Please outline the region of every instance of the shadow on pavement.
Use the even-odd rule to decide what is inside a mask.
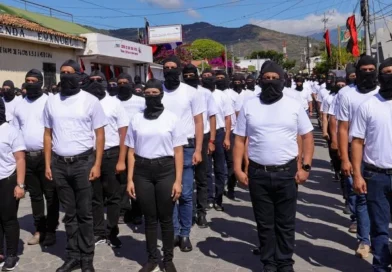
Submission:
[[[308,218],[313,219],[317,219],[323,221],[327,223],[332,223],[340,225],[344,227],[348,227],[350,223],[350,221],[349,217],[344,215],[345,214],[340,215],[334,211],[325,208],[312,206],[308,206],[297,203],[297,213],[299,213]]]

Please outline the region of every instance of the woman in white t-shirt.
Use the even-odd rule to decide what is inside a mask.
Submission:
[[[174,229],[173,224],[173,210],[174,204],[181,195],[183,164],[183,145],[188,143],[187,139],[177,117],[172,113],[164,108],[162,102],[163,94],[162,83],[158,80],[152,79],[147,82],[145,91],[146,107],[144,111],[134,115],[129,125],[125,143],[129,147],[128,156],[128,185],[127,190],[130,196],[138,201],[144,215],[148,257],[148,261],[140,271],[147,272],[159,271],[157,245],[157,226],[159,221],[162,232],[163,251],[165,272],[176,272],[173,262]]]
[[[24,183],[25,175],[25,153],[24,155],[25,146],[22,134],[19,130],[10,125],[6,121],[6,114],[5,105],[2,99],[0,99],[0,266],[3,266],[3,270],[11,271],[18,265],[19,259],[17,256],[20,233],[19,223],[17,217],[18,205],[19,201],[25,194],[25,187]],[[6,246],[7,258],[4,257],[4,252],[3,243],[6,236]]]

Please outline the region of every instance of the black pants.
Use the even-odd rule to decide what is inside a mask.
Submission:
[[[237,180],[234,173],[233,158],[233,151],[235,136],[233,132],[234,131],[231,131],[230,136],[230,148],[229,150],[225,150],[225,154],[227,169],[227,187],[228,191],[234,192],[237,182]]]
[[[273,271],[286,272],[292,272],[294,261],[292,258],[294,249],[295,235],[295,222],[297,194],[297,185],[294,178],[297,170],[297,165],[295,159],[290,165],[290,170],[279,172],[266,172],[262,169],[249,165],[249,188],[252,204],[257,225],[260,244],[261,258],[264,267],[269,268]]]
[[[196,210],[198,215],[206,215],[207,201],[208,196],[207,187],[208,189],[207,182],[207,177],[208,155],[208,146],[210,138],[210,133],[206,133],[203,138],[202,153],[201,152],[202,158],[202,162],[195,167],[196,194]]]
[[[95,159],[95,155],[91,154],[86,157],[72,163],[67,163],[55,157],[52,158],[52,174],[55,181],[60,202],[65,212],[64,222],[67,238],[67,245],[66,247],[67,257],[79,260],[82,259],[93,259],[95,245],[93,227],[92,202],[93,189],[89,179],[89,175]]]
[[[174,203],[171,196],[173,186],[175,179],[175,167],[174,158],[167,157],[150,160],[136,156],[134,175],[133,179],[135,186],[137,201],[141,205],[145,220],[145,229],[148,257],[149,262],[158,263],[157,241],[158,237],[157,227],[159,220],[161,227],[163,248],[164,258],[164,262],[170,262],[173,258],[173,242],[174,238],[173,215]]]
[[[30,196],[33,216],[36,231],[41,233],[48,232],[54,233],[59,223],[59,201],[56,189],[56,185],[54,181],[47,180],[45,176],[45,162],[44,155],[35,156],[31,156],[26,153],[26,186]],[[45,205],[44,196],[46,200],[47,210],[47,216],[45,216]]]
[[[14,196],[14,191],[17,184],[16,179],[16,173],[7,178],[0,181],[0,255],[4,255],[4,237],[6,242],[6,249],[7,255],[17,255],[18,251],[18,247],[20,234],[20,229],[18,220],[17,215],[18,210],[19,202]]]
[[[118,225],[117,225],[120,214],[120,204],[121,200],[120,183],[120,177],[115,172],[119,156],[119,147],[115,147],[104,152],[102,161],[101,174],[100,178],[92,183],[94,192],[93,194],[92,205],[94,228],[94,236],[117,236],[119,232]],[[107,225],[105,228],[104,209],[104,199],[106,199],[107,215]]]

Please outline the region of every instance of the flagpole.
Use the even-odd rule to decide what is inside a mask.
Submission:
[[[341,32],[340,26],[338,24],[338,60],[336,69],[339,69],[341,58]]]

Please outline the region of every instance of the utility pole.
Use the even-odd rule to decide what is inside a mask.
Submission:
[[[376,67],[378,71],[378,68],[380,64],[380,51],[377,34],[376,20],[375,15],[374,15],[373,21],[374,25],[375,35],[375,40],[377,48],[376,52],[377,56],[377,67]],[[373,5],[373,15],[374,13],[375,14],[374,7],[374,3]]]
[[[324,32],[325,32],[327,28],[327,24],[330,19],[327,17],[325,12],[324,11],[324,16],[322,20],[321,20],[324,24]]]
[[[363,18],[364,25],[365,39],[365,45],[366,55],[370,56],[371,54],[370,35],[370,21],[369,8],[369,4],[368,0],[361,0],[361,15]]]
[[[311,73],[311,68],[310,53],[310,48],[309,37],[307,37],[307,55],[308,71],[309,76]]]
[[[232,59],[232,75],[234,75],[235,71],[235,62],[234,51],[234,47],[235,46],[231,45]]]
[[[227,46],[225,44],[225,70],[227,75],[228,73],[228,62],[227,58],[228,58],[227,50]]]

